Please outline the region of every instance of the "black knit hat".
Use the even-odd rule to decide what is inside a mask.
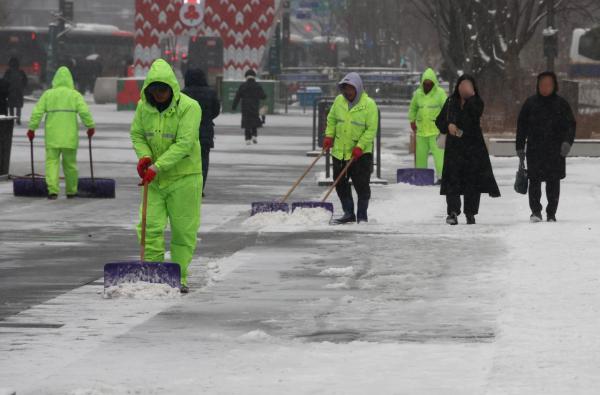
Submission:
[[[256,77],[256,72],[252,69],[248,69],[245,74],[245,77]]]

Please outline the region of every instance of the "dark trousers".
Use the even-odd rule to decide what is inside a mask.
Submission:
[[[546,181],[546,195],[548,203],[546,210],[547,215],[555,215],[558,207],[560,192],[560,179]],[[538,180],[529,180],[529,203],[532,213],[541,213],[542,209],[541,199],[542,191],[541,185],[542,181]]]
[[[203,192],[207,181],[210,158],[210,152],[211,148],[207,143],[206,145],[202,144],[201,147],[202,164],[203,182]]]
[[[373,168],[373,159],[372,154],[365,154],[351,165],[347,173],[341,180],[336,187],[336,191],[341,202],[345,214],[354,214],[354,203],[350,181],[351,180],[358,197],[356,216],[360,219],[367,219],[367,211],[371,194],[370,183],[370,179]],[[336,180],[348,162],[333,158],[333,174],[334,180]]]
[[[257,137],[257,128],[246,128],[245,131],[245,139],[247,140],[251,140],[253,136],[254,137]]]
[[[20,124],[21,116],[21,107],[9,107],[9,115],[11,116],[15,116],[16,114],[17,120]]]
[[[477,215],[479,210],[481,193],[468,193],[464,195],[464,211],[466,215]],[[461,199],[460,195],[446,195],[447,207],[447,211],[448,215],[454,214],[459,215],[461,214]]]

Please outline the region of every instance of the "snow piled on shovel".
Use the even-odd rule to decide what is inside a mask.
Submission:
[[[123,283],[116,286],[108,287],[104,292],[103,298],[107,299],[118,298],[141,299],[152,299],[175,298],[181,297],[179,289],[174,288],[166,284],[152,283],[140,281],[140,282]]]
[[[295,226],[293,227],[303,226],[328,225],[332,215],[331,212],[322,208],[298,208],[290,214],[282,212],[276,212],[260,213],[250,217],[243,222],[243,225],[250,228],[266,228],[276,226]]]

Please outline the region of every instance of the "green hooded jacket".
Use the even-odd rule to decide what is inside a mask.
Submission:
[[[180,86],[170,65],[162,59],[157,59],[152,65],[144,83],[131,128],[130,134],[133,145],[138,158],[149,157],[158,169],[156,181],[161,189],[168,186],[181,177],[192,174],[202,174],[202,169],[199,136],[199,129],[202,113],[199,104],[194,100],[180,92]],[[162,82],[168,84],[171,88],[174,95],[168,108],[161,112],[148,101],[145,92],[147,87],[154,82]]]
[[[67,67],[62,66],[57,71],[52,82],[52,88],[45,91],[33,109],[28,128],[35,131],[46,113],[45,124],[45,143],[47,148],[58,149],[77,149],[79,144],[78,125],[77,114],[87,128],[95,127],[93,119],[83,97],[74,87],[72,75]]]
[[[445,103],[447,95],[443,88],[440,87],[436,74],[430,67],[423,74],[421,78],[421,85],[414,93],[410,104],[409,113],[409,122],[416,122],[417,128],[417,135],[424,137],[436,136],[440,133],[435,124],[435,122]],[[423,81],[430,80],[435,84],[430,92],[426,94],[423,88]]]
[[[349,160],[352,156],[352,150],[356,147],[361,148],[364,153],[373,153],[373,142],[378,130],[378,109],[374,100],[370,98],[366,92],[362,92],[361,96],[357,103],[351,108],[346,98],[342,95],[338,95],[333,104],[329,112],[327,119],[327,127],[325,135],[334,138],[334,144],[332,150],[332,156],[339,160]]]

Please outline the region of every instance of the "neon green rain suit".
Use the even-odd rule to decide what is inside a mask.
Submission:
[[[440,133],[435,124],[435,122],[445,103],[447,96],[446,92],[440,86],[435,72],[430,67],[422,75],[420,87],[414,92],[409,111],[409,122],[416,122],[417,127],[416,138],[416,168],[427,168],[430,151],[434,159],[436,171],[439,179],[442,175],[444,158],[444,150],[440,149],[437,144],[437,138]],[[423,82],[427,80],[433,81],[434,86],[430,92],[426,94],[423,87]]]
[[[59,194],[59,172],[61,155],[63,169],[65,176],[67,196],[77,194],[78,179],[77,156],[77,150],[79,143],[77,114],[87,128],[94,128],[95,126],[87,105],[81,94],[75,89],[72,76],[68,68],[63,66],[58,69],[52,81],[52,88],[44,92],[32,111],[29,124],[29,129],[35,131],[38,127],[45,114],[45,124],[46,180],[49,194]]]
[[[334,137],[334,144],[332,150],[332,156],[342,161],[349,160],[352,156],[352,150],[356,147],[361,148],[364,153],[373,153],[373,142],[378,130],[378,109],[374,100],[370,98],[366,92],[359,92],[361,96],[356,104],[350,109],[347,101],[343,95],[338,95],[335,100],[329,112],[327,119],[327,128],[325,132],[326,137]]]
[[[187,286],[187,270],[195,251],[200,220],[201,196],[203,181],[199,137],[199,127],[202,115],[200,107],[196,101],[181,93],[179,85],[170,65],[160,58],[152,64],[142,89],[141,99],[138,103],[131,129],[131,139],[138,158],[149,157],[158,169],[157,177],[149,184],[145,256],[148,262],[160,262],[164,261],[165,245],[164,233],[168,220],[171,230],[171,260],[181,266],[181,283]],[[151,104],[146,94],[146,89],[152,82],[164,82],[172,88],[173,96],[169,106],[161,112]],[[138,226],[138,238],[141,233],[141,220]]]

